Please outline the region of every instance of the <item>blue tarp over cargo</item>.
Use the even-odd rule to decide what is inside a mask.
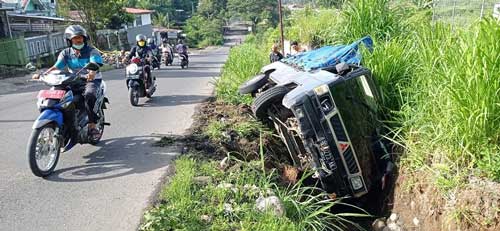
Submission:
[[[359,45],[364,44],[372,52],[373,42],[371,37],[367,36],[349,45],[345,45],[327,46],[314,50],[301,53],[287,58],[282,60],[283,62],[306,71],[310,71],[327,67],[335,65],[342,62],[353,64],[360,64],[361,60],[361,54],[359,50]]]

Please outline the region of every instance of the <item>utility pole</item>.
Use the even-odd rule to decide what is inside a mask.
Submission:
[[[281,49],[283,56],[284,54],[284,42],[283,27],[282,10],[282,1],[280,0],[278,0],[279,19],[280,27],[280,35]]]

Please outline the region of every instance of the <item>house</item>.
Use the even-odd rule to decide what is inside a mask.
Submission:
[[[19,14],[33,15],[44,16],[56,16],[56,10],[57,4],[56,0],[3,0],[2,6],[5,7],[14,8],[14,13]]]
[[[125,11],[130,14],[134,15],[135,17],[134,21],[125,26],[125,30],[126,29],[128,33],[127,34],[129,44],[133,45],[136,43],[135,38],[137,34],[143,34],[147,36],[148,37],[152,37],[153,35],[153,27],[152,25],[151,14],[155,11],[151,10],[131,8],[125,8]]]
[[[48,33],[61,31],[69,21],[65,19],[56,16],[56,8],[57,4],[56,0],[1,0],[3,7],[8,7],[14,9],[8,13],[8,20],[10,29],[13,37],[21,36],[26,37],[42,35],[46,35]]]
[[[0,39],[5,38],[11,38],[12,36],[12,34],[10,28],[8,14],[7,12],[13,10],[10,8],[2,8],[1,4],[0,7]]]
[[[0,17],[0,37],[8,38],[4,43],[14,44],[12,48],[2,54],[4,58],[0,57],[0,64],[15,65],[24,65],[26,61],[33,60],[45,57],[54,56],[57,52],[67,46],[63,36],[64,29],[71,20],[64,19],[56,16],[56,8],[57,4],[56,0],[1,0]],[[19,58],[17,62],[13,62],[9,59],[5,59],[5,57],[17,57],[16,56],[23,57]]]

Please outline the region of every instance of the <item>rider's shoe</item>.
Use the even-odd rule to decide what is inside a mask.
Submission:
[[[101,134],[99,130],[95,128],[91,129],[89,131],[89,136],[90,136],[95,140],[101,139],[100,138]]]
[[[62,152],[66,152],[70,150],[70,149],[76,145],[76,141],[73,141],[76,139],[71,138],[67,145],[63,148]]]

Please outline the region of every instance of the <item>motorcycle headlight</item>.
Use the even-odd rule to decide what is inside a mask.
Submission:
[[[136,75],[139,70],[139,68],[137,64],[133,63],[133,64],[128,65],[126,69],[127,73],[132,75]]]

